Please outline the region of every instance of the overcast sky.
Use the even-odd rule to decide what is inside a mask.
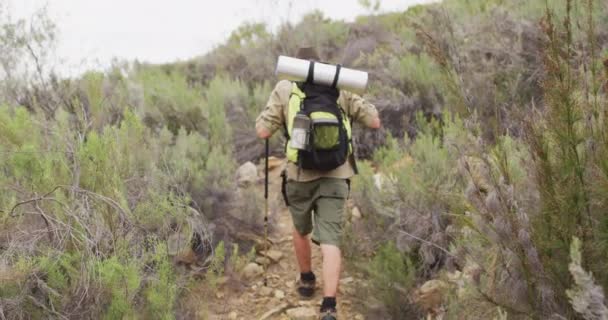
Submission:
[[[158,63],[187,59],[204,53],[227,38],[234,29],[245,22],[265,22],[272,27],[287,21],[296,23],[304,13],[319,9],[327,16],[336,19],[351,21],[357,16],[367,12],[356,0],[224,0],[215,1],[193,0],[0,0],[7,1],[14,17],[29,17],[33,11],[47,4],[52,18],[57,23],[59,30],[58,56],[63,58],[63,70],[82,70],[83,66],[90,67],[103,67],[108,65],[113,58],[144,61]],[[434,0],[381,0],[381,11],[403,10],[412,4],[432,2]]]

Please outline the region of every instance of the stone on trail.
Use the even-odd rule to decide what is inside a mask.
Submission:
[[[289,268],[289,264],[287,262],[283,261],[282,261],[278,263],[280,264],[279,265],[282,270],[285,270]]]
[[[265,243],[264,240],[260,238],[255,238],[254,241],[254,247],[256,252],[261,254],[262,252],[266,250],[267,247],[271,247],[273,244],[272,240],[269,237]]]
[[[270,310],[262,315],[259,319],[260,320],[265,320],[274,319],[274,315],[278,314],[291,307],[292,306],[286,303],[284,303],[275,308]]]
[[[385,179],[384,175],[383,175],[379,173],[373,175],[374,184],[376,188],[377,189],[381,191],[383,190],[384,182],[385,184]]]
[[[268,160],[269,160],[269,170],[273,170],[283,165],[286,162],[282,159],[280,159],[273,156],[270,156]]]
[[[267,257],[271,259],[271,260],[275,262],[279,262],[282,258],[283,257],[283,253],[281,251],[275,250],[270,250],[267,252],[261,252],[262,255]]]
[[[287,316],[288,314],[290,320],[317,320],[318,315],[316,310],[315,308],[307,307],[297,307],[299,308],[295,308],[287,310]]]
[[[246,186],[255,183],[258,179],[258,171],[256,166],[251,162],[247,162],[238,168],[236,173],[237,183],[241,186]]]
[[[318,304],[320,305],[320,302],[318,302],[315,300],[299,300],[297,304],[303,307],[309,307],[314,306]]]
[[[228,319],[231,320],[235,320],[239,317],[238,316],[237,312],[233,311],[230,314],[229,312]]]
[[[274,297],[280,300],[284,299],[285,297],[285,293],[281,290],[275,290],[274,293]]]
[[[263,274],[264,272],[263,268],[259,265],[255,263],[249,263],[243,268],[242,273],[245,278],[249,280],[254,278]]]
[[[264,257],[257,257],[254,261],[260,265],[268,265],[270,264],[270,260],[268,258]]]
[[[268,297],[272,295],[273,294],[273,290],[269,287],[263,286],[265,287],[261,287],[259,291],[260,296]]]
[[[351,214],[352,218],[356,220],[361,218],[362,216],[360,211],[358,207],[357,208],[356,206],[351,209]]]
[[[443,297],[448,289],[448,284],[443,281],[439,280],[430,280],[423,284],[420,288],[416,290],[414,294],[414,298],[415,302],[428,312],[433,313],[440,309],[443,302]]]

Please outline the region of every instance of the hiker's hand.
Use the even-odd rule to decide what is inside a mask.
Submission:
[[[381,122],[379,117],[375,117],[377,118],[374,118],[369,126],[369,128],[374,129],[379,129],[381,126]]]
[[[270,131],[265,128],[261,126],[260,126],[256,128],[256,130],[257,136],[261,139],[266,139],[270,138],[271,134]]]

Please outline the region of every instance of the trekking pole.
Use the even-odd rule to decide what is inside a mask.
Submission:
[[[269,251],[268,242],[268,198],[269,176],[269,140],[268,137],[265,141],[265,190],[264,194],[265,202],[265,206],[264,229],[264,240],[265,252],[266,256],[268,256],[268,249]],[[263,260],[264,264],[264,286],[267,287],[267,277],[268,257],[265,257]]]

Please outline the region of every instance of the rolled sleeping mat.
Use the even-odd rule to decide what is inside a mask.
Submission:
[[[362,94],[366,90],[368,81],[368,73],[362,71],[341,67],[341,65],[333,65],[290,57],[284,56],[279,56],[275,72],[278,77],[283,80],[288,80],[296,82],[308,81],[318,85],[335,86],[340,89]]]

